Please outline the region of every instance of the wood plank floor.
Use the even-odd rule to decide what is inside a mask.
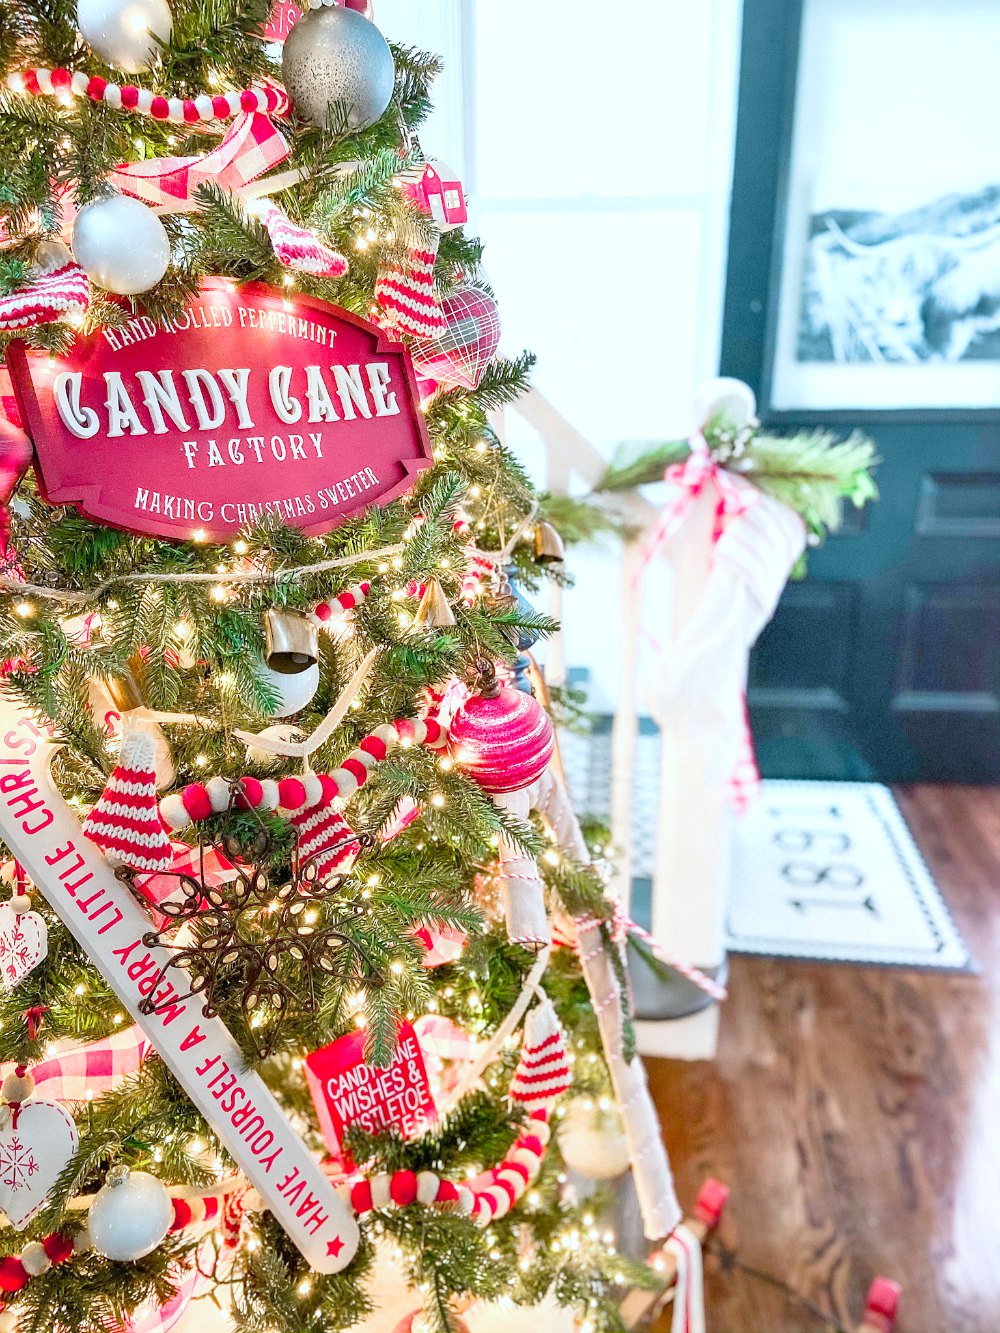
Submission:
[[[885,968],[734,958],[716,1063],[649,1062],[649,1078],[663,1121],[682,1203],[693,1200],[700,1180],[711,1174],[731,1184],[731,1203],[718,1239],[749,1265],[784,1279],[844,1328],[855,1327],[870,1279],[881,1273],[904,1285],[898,1333],[1000,1333],[1000,789],[924,786],[897,791],[900,806],[982,971],[978,977]],[[709,1259],[707,1283],[709,1333],[813,1333],[827,1327],[777,1289]]]

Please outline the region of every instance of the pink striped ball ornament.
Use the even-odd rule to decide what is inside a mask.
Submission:
[[[554,736],[549,716],[532,696],[510,687],[492,687],[466,700],[456,714],[451,726],[451,738],[456,747],[454,757],[461,769],[488,793],[499,793],[519,791],[529,786],[540,777],[552,756],[554,748]]]

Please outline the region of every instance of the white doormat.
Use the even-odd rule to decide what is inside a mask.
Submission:
[[[727,919],[728,949],[737,953],[962,970],[975,966],[889,790],[878,784],[772,780],[764,782],[762,795],[738,823],[731,904]]]

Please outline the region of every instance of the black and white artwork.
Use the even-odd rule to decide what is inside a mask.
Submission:
[[[988,0],[804,0],[772,366],[771,407],[790,410],[1000,408],[1000,157],[997,150],[990,70],[1000,46],[1000,7]]]
[[[891,213],[853,209],[829,209],[812,217],[803,273],[797,359],[804,362],[915,364],[921,362],[1000,361],[1000,183],[975,193],[945,195],[917,208]]]

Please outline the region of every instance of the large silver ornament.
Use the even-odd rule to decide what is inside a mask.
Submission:
[[[130,73],[136,73],[151,67],[160,49],[155,37],[166,43],[169,39],[172,27],[172,14],[167,0],[77,0],[77,26],[82,36],[95,53],[112,66]]]
[[[337,5],[312,11],[294,26],[285,42],[282,60],[283,81],[299,116],[322,128],[330,119],[335,128],[362,130],[376,123],[385,112],[393,96],[395,69],[390,48],[376,26],[354,10]]]
[[[141,202],[120,195],[90,203],[79,211],[73,225],[72,248],[77,261],[95,284],[117,294],[136,295],[148,291],[164,277],[170,262],[169,238],[160,220],[150,208]]]

